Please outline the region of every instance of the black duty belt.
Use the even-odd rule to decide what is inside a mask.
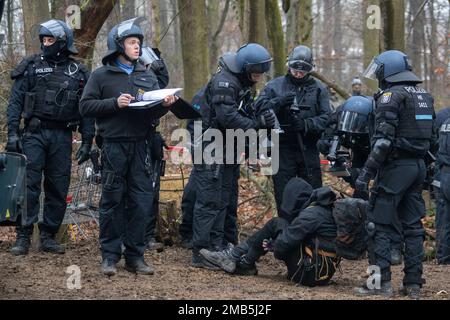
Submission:
[[[71,130],[75,129],[78,124],[79,123],[71,122],[70,123],[51,121],[45,120],[41,120],[41,124],[40,125],[41,129],[58,130]]]

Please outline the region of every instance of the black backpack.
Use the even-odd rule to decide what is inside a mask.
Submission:
[[[336,252],[339,257],[350,260],[358,260],[367,249],[367,232],[365,227],[366,223],[366,214],[368,202],[361,199],[349,198],[339,199],[334,203],[333,216],[337,227],[336,246]]]

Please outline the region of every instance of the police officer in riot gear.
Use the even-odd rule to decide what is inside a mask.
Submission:
[[[352,96],[361,96],[362,94],[362,81],[357,77],[352,80]]]
[[[258,44],[251,43],[241,47],[236,53],[229,53],[222,56],[219,69],[207,85],[206,97],[210,110],[209,123],[211,128],[220,130],[224,138],[226,129],[239,129],[243,130],[265,128],[273,128],[276,119],[272,113],[256,118],[252,112],[253,101],[251,93],[252,86],[263,79],[264,74],[270,70],[272,59],[266,48]],[[196,195],[196,201],[194,207],[193,230],[193,252],[192,265],[196,267],[217,269],[199,255],[199,251],[204,248],[215,251],[223,249],[224,235],[224,226],[228,207],[231,201],[237,201],[237,197],[233,197],[230,193],[238,178],[236,171],[240,165],[236,158],[233,164],[225,163],[204,163],[196,167],[196,185],[202,188]],[[224,161],[226,154],[235,150],[224,150]],[[225,138],[222,145],[217,145],[218,148],[225,147]]]
[[[381,277],[381,287],[372,289],[365,286],[358,289],[357,293],[363,295],[382,295],[389,296],[393,294],[391,279],[390,233],[396,232],[395,225],[400,221],[405,245],[405,263],[403,285],[403,293],[413,298],[419,298],[423,282],[422,275],[423,244],[425,233],[421,220],[425,213],[425,205],[422,196],[422,187],[426,174],[426,168],[423,158],[428,151],[433,140],[434,101],[430,94],[417,85],[422,82],[413,72],[407,56],[399,51],[392,50],[383,53],[373,59],[364,76],[377,79],[382,92],[376,95],[375,130],[372,139],[372,150],[367,161],[356,182],[356,189],[366,191],[369,181],[375,178],[375,185],[371,191],[370,208],[368,215],[368,226],[374,227],[369,247],[369,264],[380,267]]]
[[[109,276],[117,274],[116,265],[122,255],[121,245],[124,244],[125,267],[127,271],[148,275],[154,272],[151,266],[147,265],[143,256],[146,245],[145,240],[145,228],[148,221],[148,207],[153,203],[153,191],[152,178],[153,172],[150,148],[154,129],[151,125],[160,115],[153,113],[151,109],[133,109],[128,105],[143,92],[159,89],[157,77],[142,64],[138,62],[144,37],[139,25],[141,18],[126,20],[114,27],[108,35],[108,51],[102,60],[104,65],[93,72],[83,94],[80,105],[80,111],[82,115],[96,118],[98,132],[103,139],[102,152],[102,194],[100,206],[100,241],[102,256],[102,273]],[[178,99],[173,96],[167,96],[162,104],[168,107]]]
[[[333,165],[330,169],[330,173],[337,176],[340,176],[354,188],[353,197],[368,200],[369,194],[367,190],[362,191],[355,189],[355,182],[359,175],[360,171],[364,166],[371,151],[370,146],[369,129],[373,128],[374,102],[372,98],[364,96],[353,96],[337,109],[330,119],[333,119],[318,144],[319,148],[323,154],[327,156],[328,160],[332,161]],[[401,228],[399,225],[398,232],[390,234],[391,240],[391,265],[398,265],[402,263],[402,243]],[[340,151],[341,146],[348,150]],[[351,167],[347,166],[351,163]]]
[[[24,225],[17,228],[17,239],[10,251],[16,255],[23,255],[28,253],[34,223],[38,222],[39,200],[41,190],[42,174],[44,174],[44,191],[45,195],[43,215],[43,222],[39,224],[41,242],[40,250],[54,253],[64,253],[64,248],[55,241],[55,236],[64,218],[71,171],[72,134],[77,128],[82,135],[82,144],[77,153],[78,164],[88,160],[94,134],[94,119],[81,118],[78,109],[79,100],[90,73],[85,66],[69,56],[78,53],[73,43],[73,31],[61,20],[50,20],[40,25],[39,34],[42,52],[25,58],[10,74],[14,82],[8,107],[8,142],[5,150],[12,152],[23,152],[27,158],[27,202],[28,214]],[[23,118],[25,126],[24,130],[20,130],[20,123]]]
[[[439,264],[450,264],[450,182],[450,108],[446,108],[438,112],[436,122],[439,126],[439,150],[437,154],[437,159],[436,164],[437,168],[437,172],[435,180],[440,182],[439,195],[437,198],[436,219],[436,235],[437,259]],[[440,119],[444,117],[447,119],[442,124],[438,123]]]
[[[325,150],[327,157],[334,164],[330,172],[342,177],[346,181],[354,188],[360,170],[364,165],[370,152],[369,133],[369,119],[373,111],[373,99],[363,96],[353,96],[346,101],[339,109],[339,113],[337,119],[336,129],[329,145],[329,149]],[[353,197],[368,200],[368,193],[355,190]],[[342,152],[341,147],[348,149]],[[325,140],[330,137],[324,137]]]
[[[322,186],[319,152],[316,145],[327,124],[331,111],[328,91],[321,83],[309,74],[314,68],[312,52],[307,46],[298,46],[292,50],[287,61],[288,71],[287,75],[274,79],[267,84],[256,101],[255,106],[259,113],[269,109],[274,110],[284,132],[280,136],[280,146],[279,153],[280,157],[279,172],[273,176],[276,202],[279,214],[284,189],[288,181],[292,178],[298,176],[303,178],[311,184],[315,189]]]

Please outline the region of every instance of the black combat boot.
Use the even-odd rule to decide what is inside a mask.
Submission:
[[[183,239],[182,239],[180,244],[182,248],[189,249],[187,250],[192,250],[193,248],[193,243],[192,239],[189,239],[185,238]]]
[[[378,289],[375,288],[373,289],[368,288],[366,284],[360,287],[355,289],[355,294],[359,296],[377,296],[392,297],[393,295],[393,290],[392,286],[391,281],[386,281],[381,283],[381,287]]]
[[[401,265],[403,262],[403,258],[402,251],[401,249],[393,248],[391,250],[391,265]]]
[[[421,295],[421,286],[418,284],[407,284],[409,285],[404,285],[402,289],[400,291],[403,295],[415,300],[419,300]]]
[[[200,251],[194,250],[193,249],[192,261],[191,265],[196,268],[202,268],[214,271],[217,271],[221,269],[217,266],[208,261],[200,252],[202,252],[205,250],[209,252],[209,251],[205,249],[201,249]]]
[[[239,275],[250,276],[257,275],[258,271],[255,263],[250,263],[252,262],[247,261],[245,254],[244,257],[243,255],[237,264],[236,263],[236,268],[234,274]]]
[[[125,262],[125,269],[130,272],[143,275],[152,275],[154,274],[154,270],[152,266],[148,265],[143,258],[139,259],[127,260]]]
[[[218,267],[223,270],[229,273],[234,273],[236,268],[236,259],[232,256],[231,251],[227,249],[222,251],[210,251],[206,249],[201,249],[200,252],[201,257],[209,264],[210,264],[217,268]]]
[[[29,251],[29,249],[31,242],[31,238],[33,227],[29,228],[25,227],[17,227],[16,230],[16,241],[14,245],[12,246],[10,250],[11,254],[18,256],[21,255],[27,255]]]
[[[152,250],[156,250],[158,252],[163,252],[164,250],[164,244],[160,242],[158,242],[154,237],[150,238],[146,249],[152,251]]]
[[[103,259],[101,266],[101,271],[104,275],[109,276],[113,276],[117,274],[116,262],[110,259]]]
[[[57,254],[63,254],[65,253],[65,249],[63,245],[58,244],[56,240],[55,239],[55,235],[49,233],[44,231],[41,231],[40,240],[41,244],[40,245],[40,251],[42,251]]]

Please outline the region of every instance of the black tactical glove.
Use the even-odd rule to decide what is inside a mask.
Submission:
[[[363,192],[367,192],[368,190],[368,185],[371,179],[372,180],[375,176],[375,171],[369,168],[364,167],[361,171],[358,177],[355,182],[355,189],[358,191]]]
[[[285,107],[285,106],[290,107],[293,103],[295,98],[295,94],[293,93],[289,93],[285,95],[278,98],[277,99],[277,106],[278,108]]]
[[[153,160],[157,160],[159,161],[163,159],[164,157],[163,148],[167,148],[167,146],[160,132],[155,132],[154,137],[152,141],[151,152],[151,156]]]
[[[305,133],[306,126],[305,121],[300,115],[296,114],[291,114],[291,118],[290,119],[292,127],[295,132],[304,133]]]
[[[22,153],[23,151],[22,142],[18,134],[14,133],[15,134],[8,135],[8,138],[5,150],[9,152]]]
[[[93,144],[87,143],[82,143],[80,147],[77,152],[76,156],[77,162],[78,160],[78,165],[80,165],[85,162],[90,158],[90,153],[92,145]]]
[[[275,113],[268,110],[258,117],[258,127],[259,129],[263,128],[268,129],[273,129],[275,126],[277,120],[276,117]]]
[[[153,61],[150,67],[155,73],[161,73],[166,67],[164,61],[161,59]]]

